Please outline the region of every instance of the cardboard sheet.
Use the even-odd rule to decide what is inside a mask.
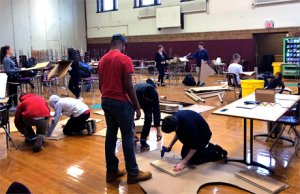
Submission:
[[[103,116],[104,116],[104,112],[102,108],[101,110],[93,112],[95,113],[93,114],[97,114]]]
[[[50,62],[46,62],[42,63],[37,63],[34,67],[26,68],[21,68],[20,72],[21,71],[25,71],[34,70],[41,69],[47,67],[47,66],[49,63]]]
[[[63,128],[66,124],[69,119],[70,118],[59,121],[52,133],[53,134],[49,137],[47,137],[47,139],[54,140],[59,140],[65,137],[66,135],[63,134]],[[87,119],[90,120],[95,120],[96,122],[97,123],[102,121],[101,119],[91,118]]]
[[[196,104],[191,106],[185,107],[183,107],[183,110],[190,110],[194,111],[198,113],[205,112],[213,109],[216,107],[204,105],[198,105]]]
[[[140,185],[146,193],[157,194],[165,193],[180,194],[186,193],[191,194],[197,193],[200,187],[207,184],[214,184],[212,183],[220,184],[225,183],[233,186],[239,188],[244,189],[252,193],[267,194],[268,192],[253,185],[245,181],[235,177],[234,173],[247,169],[244,167],[236,166],[232,164],[225,164],[221,162],[212,162],[196,166],[191,170],[186,173],[176,177],[171,176],[157,169],[150,165],[150,161],[156,160],[160,158],[160,152],[158,149],[157,151],[147,152],[142,153],[137,155],[137,162],[140,168],[149,170],[152,172],[153,178],[147,181],[139,183]]]
[[[60,61],[50,72],[47,77],[48,80],[53,77],[57,76],[59,78],[63,78],[67,73],[72,63],[72,61]]]
[[[10,124],[9,122],[10,126],[10,132],[12,133],[13,132],[17,132],[18,131],[14,123],[14,117],[10,117],[9,120]],[[3,129],[1,127],[0,129],[0,133],[5,133]]]
[[[107,128],[103,128],[105,129],[102,129],[99,131],[93,134],[94,135],[99,136],[106,137],[106,134]],[[121,139],[122,135],[121,137],[121,132],[119,128],[117,136],[118,139]]]
[[[208,76],[216,74],[215,73],[215,72],[207,63],[202,60],[201,67],[200,77],[200,81],[201,83],[205,83],[206,80]]]

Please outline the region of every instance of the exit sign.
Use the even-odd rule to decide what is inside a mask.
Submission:
[[[265,28],[274,28],[274,22],[271,20],[269,20],[265,22]]]

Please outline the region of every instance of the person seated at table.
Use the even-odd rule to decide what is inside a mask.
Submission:
[[[140,140],[142,150],[143,149],[149,150],[150,146],[146,143],[151,127],[152,119],[152,114],[154,118],[154,127],[156,128],[157,132],[157,141],[160,141],[162,137],[160,129],[160,118],[161,120],[160,113],[159,97],[158,95],[155,84],[151,79],[147,79],[145,83],[139,83],[134,86],[135,91],[141,108],[144,112],[145,117],[144,124],[141,135]]]
[[[243,72],[243,67],[240,63],[241,56],[237,53],[233,54],[233,62],[229,65],[228,69],[228,73],[232,73],[236,75],[236,79],[237,81],[239,87],[240,85],[241,75]]]
[[[266,84],[264,85],[266,85],[265,89],[276,89],[277,87],[281,87],[281,89],[279,93],[282,93],[285,87],[285,85],[283,81],[282,80],[282,74],[281,72],[277,72],[273,78],[273,80],[272,78],[269,82],[266,78],[265,80]]]
[[[18,84],[12,84],[12,82],[19,82],[19,74],[20,68],[17,68],[15,63],[14,62],[11,58],[11,56],[13,56],[14,51],[12,47],[7,45],[2,47],[1,48],[1,53],[0,64],[3,64],[5,73],[7,74],[8,78],[8,91],[9,99],[8,103],[12,108],[12,104],[13,105],[17,106],[18,102],[17,89]]]
[[[198,165],[206,162],[219,160],[227,158],[227,151],[223,149],[218,145],[213,145],[210,141],[212,133],[208,124],[202,116],[196,112],[189,110],[183,110],[178,112],[171,116],[167,116],[162,122],[162,132],[169,133],[176,132],[170,144],[166,147],[166,151],[170,152],[173,146],[178,139],[183,145],[181,151],[181,155],[182,159],[179,163],[174,166],[174,171],[180,171],[184,169],[188,164]]]
[[[19,97],[20,103],[17,108],[14,121],[15,125],[19,132],[25,136],[25,142],[29,144],[33,144],[32,150],[35,152],[41,151],[42,148],[45,142],[46,136],[48,130],[50,114],[50,110],[45,99],[41,97],[34,94],[24,94]],[[32,126],[36,126],[36,134],[34,131]]]
[[[87,129],[89,135],[95,132],[93,127],[85,122],[89,119],[90,115],[90,111],[87,105],[81,101],[73,98],[60,98],[60,97],[56,95],[52,95],[49,99],[49,103],[51,108],[55,109],[55,113],[54,118],[51,123],[47,136],[51,136],[51,135],[59,120],[61,115],[64,115],[70,117],[63,129],[63,133],[66,135],[81,134],[83,130]]]
[[[76,98],[79,98],[80,96],[79,79],[79,71],[80,73],[79,64],[79,60],[77,56],[76,50],[73,48],[69,48],[68,51],[68,60],[72,60],[73,62],[71,66],[71,70],[69,72],[70,76],[69,85],[68,87],[70,91],[74,94]]]
[[[156,68],[158,69],[159,73],[158,81],[158,85],[163,86],[165,86],[164,82],[165,70],[166,65],[167,67],[168,62],[167,62],[170,58],[168,57],[164,51],[164,49],[163,45],[159,45],[158,48],[157,53],[155,55]]]

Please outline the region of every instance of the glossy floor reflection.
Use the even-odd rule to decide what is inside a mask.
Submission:
[[[105,167],[104,146],[105,138],[98,136],[79,136],[67,137],[59,141],[47,141],[44,150],[39,153],[32,153],[31,147],[24,144],[24,138],[18,133],[11,134],[20,148],[16,151],[12,146],[7,152],[4,134],[0,134],[0,193],[4,193],[9,185],[14,181],[18,181],[23,183],[31,189],[33,193],[107,193],[111,194],[118,193],[144,193],[138,184],[130,185],[126,185],[126,176],[111,184],[106,184],[105,179],[106,172]],[[275,170],[275,178],[290,185],[290,188],[281,193],[293,194],[300,192],[300,160],[295,153],[295,149],[289,143],[283,142],[275,147],[272,153],[269,152],[269,148],[272,142],[265,142],[265,138],[257,138],[254,142],[254,160],[271,167]],[[213,115],[209,111],[202,114],[208,122],[213,133],[211,142],[218,144],[228,151],[230,157],[242,157],[243,147],[243,123],[241,119],[225,117]],[[194,102],[184,95],[183,91],[186,87],[182,86],[168,85],[165,87],[159,87],[158,91],[160,95],[165,96],[171,100],[177,100],[189,102]],[[200,189],[198,193],[248,193],[230,186],[210,185]],[[163,138],[160,142],[156,142],[156,130],[152,129],[147,143],[151,146],[151,150],[160,149],[162,145],[168,145],[174,135],[170,134],[163,134]],[[95,95],[91,93],[86,93],[83,100],[90,106],[94,104],[101,103],[99,91],[96,90]],[[254,134],[265,133],[267,125],[263,122],[259,121],[254,121]],[[124,169],[124,164],[121,140],[118,140],[117,153],[120,160],[120,167]],[[206,101],[205,105],[219,107],[223,106],[217,98],[211,98]],[[172,150],[180,154],[181,144],[177,143]],[[216,83],[217,76],[207,81],[207,85],[212,85]],[[228,103],[234,100],[232,93],[227,96],[226,102]],[[97,128],[101,129],[105,127],[105,122],[101,122],[97,124]],[[137,143],[136,150],[138,155],[141,152],[139,143]],[[91,117],[100,118],[104,120],[103,116],[92,114]],[[258,168],[257,171],[261,173],[266,173],[265,170]],[[300,148],[297,153],[300,154]]]

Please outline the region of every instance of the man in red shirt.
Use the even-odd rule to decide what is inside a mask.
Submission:
[[[20,103],[17,108],[14,121],[17,128],[19,132],[25,136],[25,142],[30,144],[34,144],[32,148],[33,152],[37,152],[41,150],[44,144],[46,136],[48,129],[50,114],[50,110],[45,99],[41,97],[34,94],[25,94],[20,96]],[[36,134],[34,131],[31,126],[36,126]]]
[[[111,50],[105,55],[101,59],[98,67],[100,87],[102,102],[102,107],[105,114],[107,129],[105,144],[106,168],[107,168],[106,179],[108,183],[113,181],[126,174],[126,170],[119,170],[118,165],[119,161],[115,154],[118,128],[120,128],[122,136],[122,144],[126,167],[128,174],[127,179],[127,183],[131,184],[150,179],[152,176],[151,172],[144,172],[140,171],[136,162],[134,147],[134,114],[136,111],[136,119],[139,119],[141,115],[140,107],[133,87],[132,78],[132,74],[134,71],[132,61],[129,57],[123,54],[126,46],[126,39],[122,34],[117,34],[112,37],[111,44]]]

